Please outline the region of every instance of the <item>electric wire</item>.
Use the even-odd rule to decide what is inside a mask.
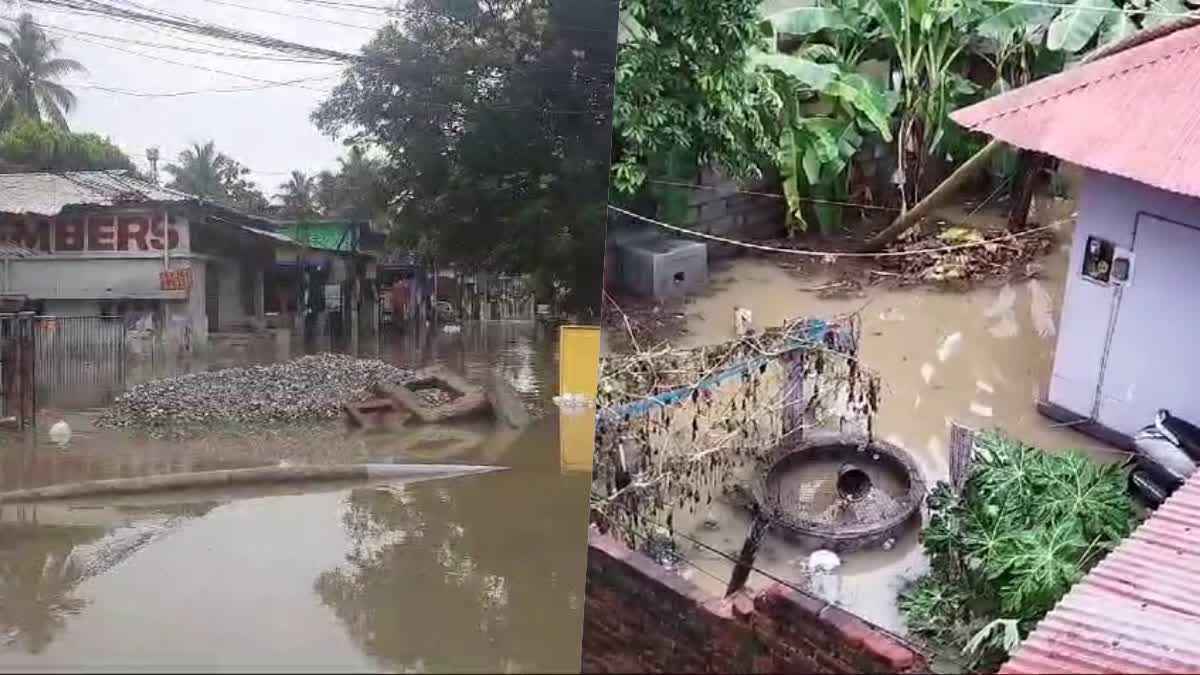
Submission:
[[[1059,224],[1055,223],[1002,236],[978,241],[912,250],[875,252],[874,253],[856,252],[821,251],[778,247],[741,241],[684,228],[641,215],[613,205],[609,203],[608,210],[681,234],[757,251],[801,256],[816,257],[831,260],[842,258],[882,258],[915,257],[920,255],[941,253],[999,244],[1030,236],[1056,228]]]
[[[238,50],[231,50],[192,48],[158,42],[154,42],[66,28],[61,26],[38,21],[30,22],[48,33],[77,37],[81,36],[130,44],[158,49],[164,49],[205,55],[252,60],[339,66],[344,65],[336,61],[308,59],[273,55],[269,53],[255,53]],[[0,18],[11,23],[17,23],[17,20],[5,17]]]
[[[359,24],[354,24],[334,20],[296,14],[236,3],[225,0],[202,0],[211,4],[230,7],[288,18],[344,27],[375,32],[378,28]]]

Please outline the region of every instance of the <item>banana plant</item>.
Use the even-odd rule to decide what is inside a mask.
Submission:
[[[853,23],[837,6],[830,7],[802,8],[770,17],[762,25],[768,36],[768,50],[751,54],[751,67],[767,72],[771,89],[781,111],[774,131],[778,136],[775,163],[778,168],[788,206],[787,224],[790,235],[808,230],[810,221],[814,216],[822,233],[827,235],[841,227],[844,208],[831,202],[845,202],[849,193],[850,165],[868,137],[875,136],[891,142],[891,119],[896,100],[879,84],[851,68],[863,55],[866,43],[854,44]],[[846,35],[842,42],[804,40],[822,32]],[[784,52],[780,46],[798,38],[802,41],[795,50]]]
[[[1051,50],[1079,54],[1089,48],[1101,46],[1121,40],[1140,29],[1156,27],[1193,12],[1184,0],[1127,0],[1121,3],[1114,0],[1074,0],[1063,3],[1062,10],[1056,10],[1046,33],[1046,46]]]

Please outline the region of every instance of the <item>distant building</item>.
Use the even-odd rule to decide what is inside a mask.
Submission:
[[[378,327],[380,303],[378,293],[383,236],[373,232],[366,221],[321,220],[278,222],[277,232],[298,244],[300,249],[279,249],[267,286],[275,292],[268,300],[268,312],[294,315],[296,329],[308,337],[327,334],[340,344],[349,345],[359,332],[373,333]]]
[[[956,112],[952,118],[969,129],[983,132],[1016,146],[1053,155],[1084,170],[1053,368],[1045,400],[1038,405],[1042,413],[1121,446],[1161,408],[1200,424],[1200,396],[1195,395],[1200,359],[1193,332],[1200,329],[1200,103],[1200,19],[1191,19],[1136,34],[1094,60]]]
[[[166,189],[118,172],[0,173],[0,294],[42,314],[65,316],[117,315],[164,338],[165,343],[184,352],[207,346],[212,335],[254,332],[265,325],[264,279],[280,248],[298,250],[297,242],[274,232],[272,223],[178,191]]]

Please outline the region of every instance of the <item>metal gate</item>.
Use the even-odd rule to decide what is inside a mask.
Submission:
[[[126,356],[126,327],[123,317],[107,316],[77,316],[71,317],[37,316],[33,325],[35,354],[34,370],[38,403],[42,406],[75,409],[107,406],[124,389]]]
[[[0,420],[5,426],[12,425],[22,428],[33,418],[36,405],[34,379],[34,315],[30,312],[21,314],[0,313]]]

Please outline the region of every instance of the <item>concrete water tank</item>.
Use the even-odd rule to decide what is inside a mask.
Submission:
[[[667,237],[653,232],[627,233],[616,241],[619,277],[623,286],[635,294],[657,300],[677,299],[702,288],[706,284],[708,275],[707,261],[707,248],[703,243]]]

